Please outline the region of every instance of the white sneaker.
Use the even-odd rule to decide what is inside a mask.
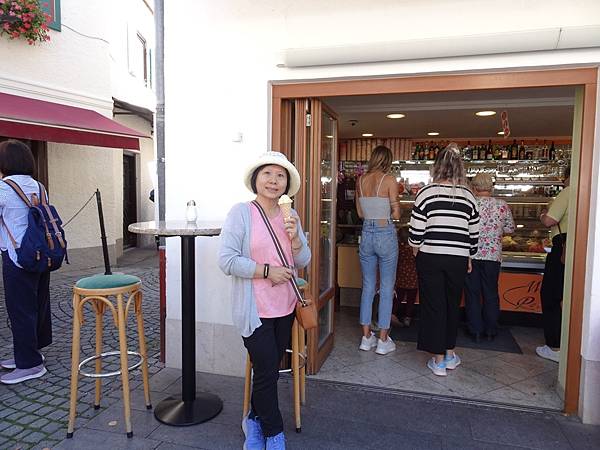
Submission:
[[[558,363],[559,361],[560,353],[561,352],[552,350],[551,348],[546,345],[538,347],[537,346],[536,351],[537,355],[545,359],[547,359]]]
[[[361,342],[359,349],[365,351],[369,351],[373,348],[377,346],[377,339],[376,337],[372,332],[371,335],[368,339],[364,336],[362,337]]]
[[[435,375],[440,376],[447,376],[446,365],[444,361],[442,360],[439,364],[435,362],[435,357],[433,357],[427,362],[427,366]]]
[[[396,350],[396,346],[393,340],[388,336],[386,341],[383,341],[380,339],[377,340],[377,344],[375,352],[376,353],[380,355],[385,355]]]

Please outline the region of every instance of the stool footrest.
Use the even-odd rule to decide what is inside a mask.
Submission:
[[[81,362],[78,367],[79,373],[83,376],[91,378],[104,378],[121,375],[121,370],[116,371],[112,372],[98,373],[93,372],[84,372],[81,368],[85,365],[100,358],[114,356],[120,356],[120,351],[112,351],[108,352],[104,352],[97,355],[94,355],[83,360]],[[139,352],[127,351],[128,356],[135,356],[139,357],[139,361],[134,364],[127,369],[130,371],[134,370],[141,366],[144,360],[143,356]]]
[[[298,369],[303,369],[306,365],[306,354],[299,352],[298,354],[300,361],[300,363]],[[279,373],[291,373],[293,369],[289,368],[290,369],[281,369],[280,368]],[[290,349],[286,349],[286,353],[291,354],[294,352]]]

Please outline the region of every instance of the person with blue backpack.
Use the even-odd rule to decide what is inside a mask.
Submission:
[[[66,242],[59,217],[54,207],[48,204],[48,198],[43,185],[34,179],[35,161],[29,146],[17,140],[0,142],[0,244],[6,307],[13,336],[13,350],[14,358],[1,361],[0,366],[12,371],[0,376],[0,383],[15,384],[42,376],[47,372],[41,350],[52,343],[52,330],[49,288],[51,271],[59,268],[66,255]]]

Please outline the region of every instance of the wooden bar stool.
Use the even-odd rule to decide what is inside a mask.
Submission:
[[[307,354],[306,349],[305,331],[295,318],[294,320],[291,334],[292,348],[285,351],[291,355],[291,369],[282,369],[278,371],[281,373],[292,373],[293,381],[294,413],[296,432],[301,433],[301,404],[304,405],[306,401],[305,383]],[[243,404],[243,418],[247,415],[250,409],[252,369],[252,365],[249,354],[247,356],[245,375],[244,399]],[[298,285],[301,290],[306,290],[308,285],[304,280],[298,279]]]
[[[132,275],[114,274],[112,275],[100,275],[84,278],[77,282],[73,290],[73,325],[70,408],[67,437],[72,439],[76,414],[77,396],[79,375],[96,379],[95,390],[94,409],[100,408],[102,378],[121,375],[122,382],[125,426],[128,439],[132,437],[129,372],[141,366],[146,408],[152,410],[148,378],[148,368],[142,309],[141,279]],[[95,313],[96,323],[96,344],[95,355],[87,358],[80,362],[80,337],[81,327],[84,321],[83,308],[86,303],[90,303]],[[119,351],[102,352],[103,324],[103,316],[106,309],[110,310],[119,335]],[[127,351],[126,323],[132,305],[136,316],[139,342],[139,352]],[[102,357],[120,356],[120,370],[112,372],[102,372]],[[84,366],[95,360],[95,370],[91,372],[83,371]],[[134,364],[128,367],[128,356],[134,356],[140,359]],[[110,297],[115,298],[116,304],[111,301]]]

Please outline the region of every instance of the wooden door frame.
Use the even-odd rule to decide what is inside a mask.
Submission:
[[[360,95],[415,93],[561,86],[582,86],[584,90],[584,98],[577,201],[572,274],[570,320],[568,333],[569,339],[565,388],[564,411],[569,414],[578,413],[581,360],[581,346],[588,238],[592,180],[594,133],[598,68],[592,67],[567,69],[548,69],[521,71],[520,70],[489,73],[482,73],[394,77],[310,82],[271,82],[272,90],[271,132],[272,148],[277,149],[283,147],[282,142],[282,102],[287,99],[300,98]]]

